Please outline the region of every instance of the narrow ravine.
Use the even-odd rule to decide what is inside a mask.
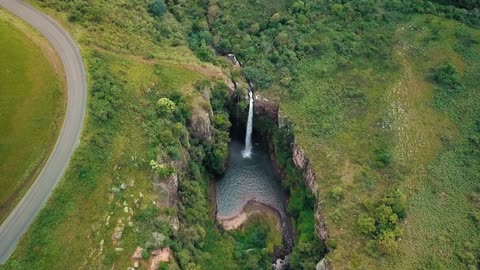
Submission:
[[[274,163],[271,158],[268,139],[262,136],[254,130],[254,101],[253,86],[247,79],[248,97],[248,111],[247,115],[242,114],[231,117],[232,127],[230,131],[230,138],[228,164],[225,174],[216,182],[216,217],[226,230],[238,229],[246,223],[254,215],[266,216],[269,212],[277,216],[278,222],[277,226],[282,234],[282,246],[276,247],[272,258],[272,269],[287,269],[288,265],[287,255],[292,251],[293,243],[293,232],[290,218],[287,213],[286,206],[287,197],[281,185],[282,181],[281,177],[274,167]],[[234,55],[228,55],[234,65],[241,66]],[[238,82],[233,82],[236,87]]]

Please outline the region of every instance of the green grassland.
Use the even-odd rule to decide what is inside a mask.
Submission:
[[[320,176],[321,196],[327,218],[331,240],[336,242],[336,248],[328,256],[337,268],[348,269],[462,269],[474,264],[478,251],[479,232],[472,217],[477,209],[469,198],[476,198],[478,172],[473,164],[478,164],[478,155],[467,156],[463,152],[476,146],[467,144],[468,138],[474,136],[478,114],[478,86],[474,74],[478,74],[478,66],[472,58],[478,54],[479,45],[472,45],[467,49],[462,47],[463,40],[458,33],[464,33],[477,41],[479,32],[456,22],[433,16],[419,16],[396,27],[396,37],[392,47],[391,58],[395,67],[390,69],[378,68],[373,63],[354,68],[347,72],[337,72],[325,79],[314,76],[329,66],[321,61],[310,60],[304,64],[300,72],[301,82],[298,86],[304,94],[299,101],[287,101],[282,103],[284,109],[296,125],[298,140],[315,163],[315,167]],[[407,216],[401,224],[404,234],[398,241],[399,246],[394,255],[384,256],[368,248],[368,238],[362,237],[357,228],[357,217],[375,201],[380,200],[384,193],[398,188],[408,195]],[[431,70],[446,62],[451,62],[460,73],[461,82],[467,87],[464,93],[456,98],[446,111],[437,110],[434,105],[435,85],[430,79]],[[345,82],[364,93],[365,97],[362,103],[341,104],[346,101],[338,96]],[[385,149],[390,153],[392,161],[387,167],[379,166],[376,149]],[[339,201],[331,198],[331,192],[337,187],[345,189],[344,197]],[[470,164],[463,164],[465,158]]]
[[[425,1],[352,1],[344,2],[325,1],[196,1],[197,6],[170,3],[170,9],[186,9],[189,13],[175,12],[180,21],[192,24],[189,36],[189,45],[203,60],[210,60],[204,49],[206,43],[221,52],[234,52],[244,65],[244,73],[264,95],[278,101],[283,115],[293,122],[297,142],[305,150],[315,169],[320,187],[320,206],[326,217],[330,238],[326,244],[330,252],[327,257],[336,269],[473,269],[480,259],[478,216],[478,118],[478,50],[479,44],[478,13]],[[381,210],[392,210],[391,221],[383,221]],[[371,227],[364,230],[364,217],[370,218]]]
[[[0,49],[2,53],[0,57],[1,68],[0,79],[0,136],[1,140],[0,147],[0,223],[5,218],[33,181],[47,158],[55,142],[62,123],[65,104],[63,86],[63,73],[58,74],[52,65],[61,65],[55,55],[48,55],[49,45],[43,37],[21,21],[0,9]]]
[[[75,154],[67,174],[17,250],[9,264],[5,268],[45,269],[53,267],[57,269],[111,267],[125,268],[131,264],[130,257],[137,245],[144,245],[144,234],[137,233],[134,227],[128,226],[128,220],[134,221],[133,213],[124,213],[125,204],[137,212],[134,201],[138,200],[139,208],[148,207],[155,200],[164,211],[168,206],[159,204],[167,195],[155,188],[148,163],[151,158],[149,154],[149,137],[145,125],[146,119],[141,106],[149,107],[149,100],[145,97],[154,92],[164,96],[173,91],[191,91],[191,84],[204,76],[197,73],[166,64],[151,65],[140,62],[125,60],[117,55],[84,50],[90,75],[90,89],[98,89],[97,96],[91,92],[89,114],[81,145]],[[120,220],[126,225],[120,243],[113,243],[111,238],[115,228]],[[113,96],[115,100],[111,104],[111,108],[97,107],[105,105],[101,100],[108,96]],[[106,78],[111,78],[111,88],[103,88],[100,83]],[[182,84],[175,83],[177,74],[182,74]],[[120,187],[122,182],[128,186],[124,191]],[[123,251],[114,251],[120,247]]]
[[[222,232],[212,222],[208,205],[208,182],[212,174],[222,171],[229,125],[225,102],[226,88],[220,84],[209,85],[203,80],[223,76],[220,68],[199,59],[223,65],[210,48],[222,53],[234,52],[244,64],[244,72],[263,95],[278,100],[282,112],[293,124],[296,139],[314,165],[320,187],[319,200],[329,230],[328,257],[335,269],[469,269],[479,264],[480,252],[479,125],[480,33],[476,13],[423,1],[351,1],[341,4],[336,1],[168,1],[164,7],[160,0],[154,16],[148,13],[151,1],[74,1],[43,0],[33,3],[62,22],[80,43],[87,64],[90,89],[88,117],[81,143],[63,180],[4,269],[40,269],[103,268],[124,269],[132,264],[130,257],[137,246],[152,246],[152,232],[165,234],[163,245],[171,247],[176,255],[170,269],[267,269],[272,241],[278,243],[278,234],[258,220],[236,232]],[[279,161],[285,168],[291,197],[289,208],[299,237],[292,256],[296,269],[311,269],[325,249],[313,237],[313,199],[300,183],[300,177],[287,156],[291,135],[274,131],[274,145],[281,149]],[[188,136],[188,122],[196,107],[213,110],[214,140],[206,145]],[[176,162],[184,173],[179,183],[179,209],[168,209],[164,177]],[[173,214],[177,214],[182,225],[178,231],[172,230],[165,222]],[[111,240],[116,227],[123,227],[121,240]],[[161,162],[167,167],[150,167],[150,160]],[[205,96],[210,96],[211,106],[206,103]],[[211,94],[202,93],[205,87]]]
[[[221,233],[209,218],[208,197],[208,182],[210,178],[205,168],[211,155],[226,155],[219,150],[226,150],[227,131],[215,129],[216,140],[210,145],[204,145],[189,136],[188,121],[197,106],[207,110],[211,108],[196,86],[199,81],[216,80],[223,76],[220,68],[207,63],[201,63],[184,44],[186,38],[179,24],[167,13],[161,18],[154,18],[147,12],[148,2],[138,0],[133,11],[126,9],[127,1],[110,1],[84,6],[80,3],[65,3],[61,1],[39,1],[33,3],[65,25],[79,42],[86,63],[89,85],[89,103],[86,121],[80,144],[62,181],[21,242],[13,255],[2,269],[125,269],[133,264],[131,257],[137,246],[147,247],[170,246],[175,252],[175,257],[169,268],[178,270],[178,263],[184,268],[208,262],[224,269],[238,269],[236,261],[250,259],[250,263],[267,265],[270,259],[266,250],[268,239],[274,238],[278,242],[278,232],[272,232],[268,227],[256,225],[237,233]],[[151,163],[153,159],[182,174],[179,184],[181,198],[179,209],[168,208],[168,182],[161,170],[154,172]],[[228,118],[219,110],[214,124],[228,130]],[[178,231],[172,229],[168,222],[173,213],[181,218],[182,225]],[[153,232],[166,236],[162,244],[152,243]],[[163,99],[173,101],[173,109],[162,107],[156,102]],[[121,238],[114,240],[113,235],[117,228],[122,228]],[[175,29],[174,35],[161,28],[168,24]],[[226,90],[222,85],[219,96],[222,101]],[[140,267],[147,268],[147,258]],[[253,252],[245,252],[245,249],[257,249]],[[223,166],[223,159],[219,158],[218,163]],[[97,14],[110,14],[108,18]]]

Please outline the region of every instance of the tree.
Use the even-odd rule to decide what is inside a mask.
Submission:
[[[250,80],[257,86],[262,89],[266,89],[270,87],[272,82],[272,77],[263,69],[256,68],[254,67],[249,66],[243,69],[246,77]]]
[[[299,1],[295,2],[292,6],[293,13],[294,12],[299,12],[303,11],[305,7],[305,3],[302,1]]]
[[[232,47],[230,41],[227,39],[222,39],[218,44],[218,49],[220,53],[225,54],[230,52]]]
[[[155,1],[151,2],[148,8],[148,11],[153,15],[157,17],[162,17],[165,13],[167,10],[167,8],[163,0],[153,0]]]

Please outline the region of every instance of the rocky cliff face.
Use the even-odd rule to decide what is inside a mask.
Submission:
[[[319,186],[318,188],[317,178],[312,166],[308,158],[304,152],[295,141],[293,148],[293,159],[295,164],[302,172],[303,177],[305,185],[307,186],[317,199],[317,204],[315,208],[315,213],[316,227],[315,227],[317,235],[324,242],[328,237],[328,232],[323,211],[322,211],[318,196]]]
[[[295,140],[293,147],[293,160],[295,165],[302,173],[303,179],[305,184],[317,199],[317,204],[315,208],[316,232],[319,239],[325,241],[328,237],[328,231],[323,211],[318,197],[319,189],[317,180],[317,176],[309,159],[303,150]],[[255,107],[255,113],[263,113],[278,124],[278,128],[284,128],[291,125],[289,121],[281,112],[278,105],[274,102],[262,97],[258,94],[256,94]]]
[[[205,142],[209,142],[212,138],[213,128],[211,124],[211,118],[213,113],[209,104],[210,92],[207,90],[202,93],[202,97],[198,97],[195,103],[196,105],[193,110],[191,119],[189,125],[191,129],[191,135],[196,138]]]
[[[273,101],[263,97],[259,94],[255,94],[254,99],[254,110],[256,114],[265,115],[269,117],[271,119],[276,123],[278,123],[278,121],[279,107],[277,103]]]
[[[190,122],[191,132],[192,136],[193,136],[198,139],[206,142],[211,140],[212,138],[212,128],[210,120],[210,116],[209,112],[204,109],[200,108],[193,110],[192,117]]]

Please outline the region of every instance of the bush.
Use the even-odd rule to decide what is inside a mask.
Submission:
[[[397,191],[387,194],[383,199],[383,203],[391,207],[393,211],[398,217],[398,218],[402,219],[406,217],[406,196],[399,190],[395,190]]]
[[[377,248],[380,253],[387,255],[391,255],[395,254],[398,249],[398,244],[395,239],[395,234],[393,231],[387,230],[385,231],[379,235],[377,242]]]
[[[157,17],[161,17],[166,13],[167,9],[167,8],[163,0],[153,0],[155,1],[151,2],[148,8],[148,10],[152,15]]]
[[[343,199],[345,191],[342,187],[338,186],[335,186],[330,192],[330,196],[337,201],[339,201]]]
[[[457,73],[454,67],[451,63],[446,63],[433,70],[431,77],[433,80],[439,87],[435,89],[434,104],[437,109],[443,109],[457,96],[464,91],[464,87],[461,83]]]
[[[165,262],[161,262],[158,267],[158,270],[167,270],[169,269],[168,265],[169,264]]]
[[[172,114],[176,110],[176,106],[174,102],[169,99],[164,97],[164,98],[159,99],[157,103],[158,111],[160,115]]]
[[[376,231],[375,223],[375,219],[366,215],[362,213],[357,220],[357,226],[360,233],[364,234],[369,235]]]
[[[332,251],[336,249],[337,248],[337,244],[336,240],[332,239],[327,239],[325,243],[327,248],[328,248],[328,250]]]
[[[380,232],[394,227],[392,226],[398,223],[398,216],[394,213],[391,207],[384,204],[383,204],[376,208],[375,213],[375,218],[377,226]]]
[[[382,149],[377,149],[375,152],[375,157],[378,165],[382,168],[386,167],[390,165],[392,161],[392,156],[390,152],[386,149],[384,148],[380,148]]]
[[[165,164],[160,164],[154,160],[151,160],[150,162],[151,170],[159,175],[160,178],[165,178],[171,175],[174,171],[172,167],[164,165]]]

